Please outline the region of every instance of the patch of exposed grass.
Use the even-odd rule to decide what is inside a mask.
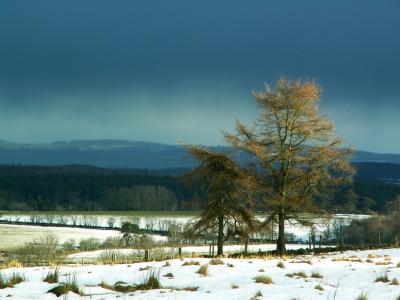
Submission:
[[[337,261],[352,262],[362,262],[364,261],[360,258],[353,258],[343,257],[340,257],[332,259],[332,261]]]
[[[147,266],[139,268],[139,271],[146,271],[152,269],[152,267],[150,266]]]
[[[232,268],[233,266],[234,268],[234,265],[230,263],[228,263],[227,266]]]
[[[390,284],[393,285],[400,285],[399,281],[395,278],[393,278]]]
[[[272,284],[273,282],[271,277],[269,276],[263,275],[259,275],[254,278],[255,282],[255,283]]]
[[[22,282],[26,279],[25,278],[23,275],[17,273],[13,273],[9,279],[8,278],[8,282],[7,286],[9,287],[13,287],[13,286]]]
[[[210,265],[223,265],[224,263],[221,259],[215,258],[217,259],[211,259],[209,262]]]
[[[154,270],[156,269],[151,269],[145,278],[142,283],[137,286],[140,290],[160,289],[161,287],[161,285],[159,281],[159,271]]]
[[[358,300],[368,300],[367,294],[364,292],[363,292],[355,299]]]
[[[322,291],[324,290],[322,286],[319,284],[315,286],[314,289],[316,289]]]
[[[389,279],[387,273],[386,273],[379,275],[375,280],[375,282],[381,282],[385,283],[389,282]]]
[[[201,262],[192,260],[190,261],[186,261],[181,265],[184,266],[189,266],[196,265],[200,265],[200,263]]]
[[[8,279],[8,280],[5,279],[1,273],[0,274],[0,289],[9,288],[11,288],[25,280],[24,276],[20,274],[14,272]]]
[[[55,269],[51,270],[49,270],[47,274],[44,278],[43,281],[49,283],[53,284],[54,283],[58,283],[59,281],[59,268],[56,267]]]
[[[64,295],[70,292],[72,292],[81,296],[85,296],[84,295],[83,291],[79,288],[78,284],[75,273],[74,275],[70,276],[68,276],[67,281],[61,283],[57,286],[49,290],[48,293],[52,293],[56,295],[58,297],[62,295]]]
[[[281,268],[285,268],[285,266],[283,262],[281,261],[280,260],[277,264],[277,267]]]
[[[323,275],[321,273],[320,274],[318,270],[313,270],[310,277],[313,278],[323,278]]]
[[[163,267],[167,267],[171,266],[171,265],[170,261],[166,261],[164,265],[163,266]]]
[[[256,300],[263,296],[261,292],[262,291],[257,291],[253,297],[249,299],[252,300]]]
[[[307,274],[306,273],[302,271],[297,271],[299,272],[295,272],[286,274],[286,276],[291,278],[295,277],[300,278],[308,278]]]
[[[4,279],[2,274],[0,272],[0,289],[6,288],[7,286],[7,281]]]
[[[190,286],[188,287],[183,288],[180,290],[187,291],[197,291],[199,287],[194,287]]]
[[[233,283],[232,282],[231,287],[232,289],[236,289],[240,287],[239,286]]]
[[[104,281],[103,281],[97,286],[99,286],[105,289],[114,290],[113,288],[114,287],[108,284]]]
[[[174,278],[174,277],[173,273],[170,272],[162,276],[170,279]]]
[[[208,276],[208,265],[206,264],[202,266],[201,266],[197,272],[197,273],[202,275],[204,276]]]
[[[261,272],[265,272],[266,271],[262,268],[257,271]]]

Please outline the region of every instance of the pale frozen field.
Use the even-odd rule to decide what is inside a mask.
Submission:
[[[90,229],[78,228],[56,227],[29,226],[25,225],[16,225],[0,224],[0,249],[8,249],[23,245],[24,243],[29,242],[41,236],[52,234],[56,236],[59,240],[62,243],[70,239],[74,239],[78,242],[83,239],[92,238],[96,238],[100,240],[104,240],[109,237],[120,236],[119,232],[115,230],[106,230]]]
[[[57,227],[30,226],[28,225],[18,225],[0,224],[0,250],[11,249],[22,245],[27,242],[30,242],[39,237],[51,234],[57,237],[60,243],[73,239],[78,243],[83,239],[94,238],[103,241],[110,237],[121,237],[120,231],[114,230],[107,230],[93,229],[79,228]],[[166,241],[167,237],[156,235],[148,235],[157,241]]]
[[[161,214],[159,216],[155,211],[154,215],[144,216],[139,215],[135,216],[118,216],[114,214],[107,215],[107,214],[98,215],[94,214],[86,215],[66,215],[62,221],[68,224],[72,224],[72,217],[74,217],[76,224],[84,225],[85,224],[107,227],[109,218],[114,218],[114,226],[118,227],[122,223],[126,221],[137,223],[141,229],[168,230],[168,225],[172,223],[183,227],[188,221],[195,217],[192,215],[185,216],[179,215],[178,216]],[[343,219],[346,225],[352,220],[370,217],[368,215],[348,214],[336,214],[329,219],[319,218],[314,219],[316,226],[316,232],[320,233],[326,229],[328,224],[332,224],[333,220],[338,219]],[[310,233],[310,227],[300,225],[297,221],[287,221],[285,231],[294,234],[296,238],[303,241],[307,241]],[[8,213],[0,216],[0,220],[15,221],[22,221],[27,222],[31,221],[31,215],[27,214],[16,214]],[[35,214],[34,216],[38,217],[41,222],[46,222],[61,223],[61,219],[62,215],[45,215]],[[261,214],[256,217],[261,220],[264,218]]]
[[[207,299],[211,300],[230,299],[251,299],[259,290],[263,296],[256,299],[290,300],[294,298],[305,300],[327,300],[334,299],[335,291],[337,300],[355,300],[361,292],[365,292],[370,300],[395,300],[400,294],[400,287],[387,283],[375,282],[376,277],[387,272],[389,279],[396,278],[400,281],[400,268],[395,266],[400,260],[400,249],[386,249],[388,250],[351,251],[323,256],[301,256],[287,259],[283,269],[276,266],[279,259],[223,259],[225,265],[209,265],[209,276],[205,277],[195,273],[200,266],[182,266],[183,261],[177,259],[170,260],[171,266],[163,267],[164,262],[136,263],[138,264],[67,266],[60,267],[62,278],[69,274],[75,274],[79,285],[87,296],[81,297],[70,293],[67,299],[174,299]],[[47,294],[47,291],[58,284],[49,284],[42,281],[49,269],[48,267],[34,267],[30,268],[11,268],[0,271],[6,278],[15,272],[23,274],[27,280],[11,288],[0,289],[0,298],[15,299],[58,299],[54,294]],[[147,291],[140,291],[124,294],[111,291],[97,286],[103,281],[111,285],[120,280],[130,284],[140,283],[145,276],[147,271],[138,271],[145,266],[150,266],[160,270],[160,279],[163,289]],[[289,273],[303,271],[309,276],[314,269],[323,275],[323,279],[314,279],[290,278],[284,275]],[[376,265],[365,261],[369,254],[377,254],[383,257],[373,259],[374,262],[384,262],[384,255],[388,255],[392,258],[390,265]],[[272,277],[273,284],[268,285],[254,282],[254,277],[258,275],[267,275]],[[333,258],[353,256],[362,257],[364,262],[332,261]],[[198,287],[198,291],[178,291],[174,288]],[[200,258],[194,259],[204,264],[208,263],[209,259]],[[162,276],[170,272],[175,276],[172,280]],[[319,283],[325,290],[319,291],[314,288]],[[312,259],[312,265],[300,261]],[[238,288],[232,289],[231,284],[236,284]],[[226,263],[231,263],[235,267],[229,267]],[[266,272],[258,272],[262,268]]]

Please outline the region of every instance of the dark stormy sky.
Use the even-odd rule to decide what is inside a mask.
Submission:
[[[281,0],[221,1],[183,1],[81,0],[57,1],[52,0],[26,1],[13,0],[0,2],[0,139],[17,142],[48,142],[56,140],[87,139],[118,139],[141,140],[174,143],[181,140],[191,143],[221,144],[221,130],[231,128],[236,117],[249,123],[258,114],[250,90],[260,90],[264,81],[274,82],[283,73],[292,78],[314,78],[325,88],[320,107],[336,121],[338,133],[359,149],[381,152],[400,152],[400,0],[288,1]]]

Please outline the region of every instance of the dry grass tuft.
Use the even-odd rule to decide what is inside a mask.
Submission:
[[[272,284],[273,282],[271,277],[269,276],[263,275],[259,275],[254,278],[255,282],[255,283]]]
[[[211,259],[209,262],[210,265],[223,265],[224,263],[222,260],[217,258],[218,259]]]
[[[281,268],[285,268],[285,266],[283,262],[281,261],[280,260],[277,264],[277,267]]]
[[[208,265],[206,264],[202,266],[201,266],[197,272],[199,274],[204,276],[208,276]]]
[[[184,266],[189,266],[196,265],[200,265],[200,263],[201,262],[192,260],[190,261],[186,261],[181,265]]]
[[[308,278],[307,274],[305,272],[301,271],[297,272],[295,272],[286,274],[286,276],[291,278],[295,277],[300,278]]]

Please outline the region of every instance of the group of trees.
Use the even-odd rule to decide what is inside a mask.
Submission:
[[[160,171],[122,170],[104,169],[85,166],[55,166],[51,167],[37,166],[14,166],[0,165],[0,210],[93,210],[196,210],[203,209],[206,205],[204,193],[198,186],[187,186],[180,176],[189,170],[168,170]],[[335,190],[322,193],[316,197],[317,205],[328,211],[352,213],[389,212],[390,208],[389,202],[394,200],[400,193],[400,185],[388,183],[364,176],[374,172],[375,167],[366,169],[364,165],[356,164],[357,172],[354,182],[346,184]],[[241,161],[234,156],[234,161]],[[263,210],[262,206],[256,209]]]
[[[267,212],[265,220],[257,225],[262,227],[272,222],[278,223],[277,253],[281,255],[285,254],[285,221],[293,219],[303,224],[307,222],[303,214],[320,210],[315,200],[318,195],[350,180],[354,171],[349,161],[352,151],[343,146],[343,140],[336,137],[334,124],[325,116],[321,116],[318,111],[318,104],[320,96],[320,89],[314,81],[291,81],[282,77],[274,89],[266,84],[263,92],[253,94],[260,109],[260,115],[251,129],[238,120],[235,133],[225,133],[225,138],[235,149],[248,153],[253,159],[248,167],[238,166],[228,153],[214,153],[209,149],[192,146],[187,146],[191,154],[200,161],[200,166],[190,173],[190,177],[199,176],[203,183],[203,188],[208,201],[204,211],[198,221],[193,226],[193,230],[204,230],[211,226],[216,226],[218,234],[218,255],[223,253],[224,227],[232,220],[240,226],[247,225],[249,231],[253,231],[257,222],[251,212],[260,207]]]
[[[33,166],[0,166],[0,210],[158,210],[168,210],[183,209],[185,205],[184,200],[192,198],[195,193],[181,182],[178,178],[171,176],[160,176],[144,174],[134,170],[112,170],[77,166],[63,167],[53,167],[49,168]]]

